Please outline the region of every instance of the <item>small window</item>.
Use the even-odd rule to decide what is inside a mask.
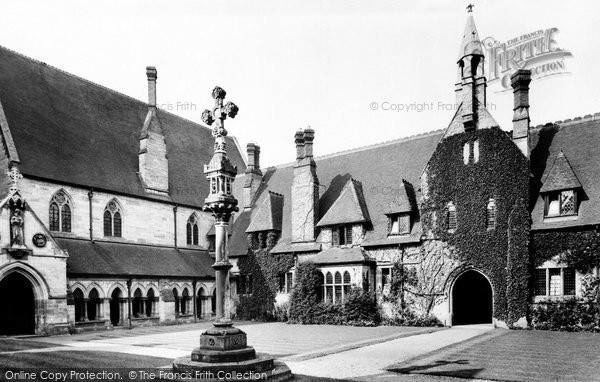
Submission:
[[[351,245],[353,241],[352,225],[343,225],[336,228],[332,229],[332,245],[336,246],[345,245]]]
[[[577,193],[573,190],[567,190],[559,192],[554,192],[550,193],[545,196],[545,205],[546,217],[564,216],[577,215]]]
[[[456,207],[451,201],[447,206],[447,223],[448,231],[452,232],[456,230],[457,226],[457,214]]]
[[[496,204],[494,199],[490,199],[487,205],[486,212],[487,229],[492,230],[496,228]]]
[[[463,161],[465,165],[469,164],[470,152],[470,143],[468,142],[463,145]]]
[[[288,272],[286,273],[281,273],[279,276],[279,292],[282,293],[291,293],[293,285],[293,276],[292,272]]]
[[[113,199],[106,205],[103,217],[104,223],[104,236],[121,237],[122,235],[122,228],[121,209],[118,203]]]
[[[385,268],[381,268],[382,276],[382,291],[385,291],[386,287],[389,288],[388,285],[392,284],[391,283],[392,272],[391,271],[391,267],[387,267]]]
[[[390,216],[390,235],[406,234],[410,233],[410,216],[407,212],[406,214],[398,214]]]
[[[242,294],[251,295],[253,292],[253,285],[252,274],[240,274],[238,284],[238,294]]]
[[[478,140],[475,140],[473,143],[473,161],[474,163],[478,163],[479,159],[479,144]]]
[[[186,226],[186,241],[187,245],[199,245],[198,236],[198,225],[199,225],[197,217],[194,213],[188,219]]]
[[[575,268],[546,268],[544,269],[536,269],[534,277],[535,296],[574,296],[576,293],[576,283]]]

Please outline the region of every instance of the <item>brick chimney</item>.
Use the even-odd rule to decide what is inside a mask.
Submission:
[[[292,187],[292,242],[307,242],[315,240],[315,226],[318,216],[319,182],[316,173],[316,164],[313,158],[313,152],[314,130],[308,128],[303,131],[297,131],[294,138],[296,146],[297,159],[293,169],[294,173]]]
[[[157,115],[156,98],[156,87],[157,71],[155,67],[147,66],[146,72],[148,83],[148,109],[144,124],[140,133],[139,168],[140,177],[147,192],[158,194],[168,194],[168,164],[166,144],[161,123]]]
[[[263,175],[260,169],[260,146],[253,143],[247,143],[247,153],[248,163],[246,168],[243,194],[244,202],[244,208],[251,208],[254,202],[258,190],[262,182]]]
[[[528,136],[530,124],[529,109],[529,85],[531,81],[531,71],[529,70],[519,69],[511,77],[511,85],[513,89],[514,96],[513,131],[513,141],[528,159],[529,157],[529,136]]]

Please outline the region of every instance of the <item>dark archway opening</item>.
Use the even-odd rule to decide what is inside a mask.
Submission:
[[[120,313],[121,293],[120,289],[116,289],[111,293],[110,308],[110,317],[112,325],[117,326],[120,324],[120,318],[121,314]]]
[[[453,316],[452,325],[466,325],[473,324],[492,323],[493,299],[491,286],[488,280],[480,273],[473,270],[469,270],[459,276],[454,285],[452,294]]]
[[[0,297],[3,307],[0,311],[0,334],[6,335],[27,334],[35,334],[35,300],[33,287],[30,281],[24,276],[15,272],[4,278],[0,283]]]

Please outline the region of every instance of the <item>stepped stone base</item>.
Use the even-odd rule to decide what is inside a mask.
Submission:
[[[180,381],[201,381],[205,382],[220,381],[246,381],[250,380],[271,381],[287,381],[292,379],[292,374],[290,370],[284,363],[274,360],[273,358],[259,355],[255,359],[238,362],[227,362],[213,363],[192,361],[190,356],[175,359],[173,363],[173,371],[178,376]]]

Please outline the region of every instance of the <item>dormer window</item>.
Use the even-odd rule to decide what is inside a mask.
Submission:
[[[545,217],[570,216],[577,215],[577,193],[573,190],[562,190],[564,191],[552,192],[545,195]]]
[[[406,234],[410,233],[410,215],[407,213],[403,213],[399,214],[389,215],[390,222],[390,226],[389,235],[397,235]]]
[[[352,225],[341,225],[343,226],[334,227],[332,230],[332,245],[336,246],[347,245],[351,245],[353,241]]]

